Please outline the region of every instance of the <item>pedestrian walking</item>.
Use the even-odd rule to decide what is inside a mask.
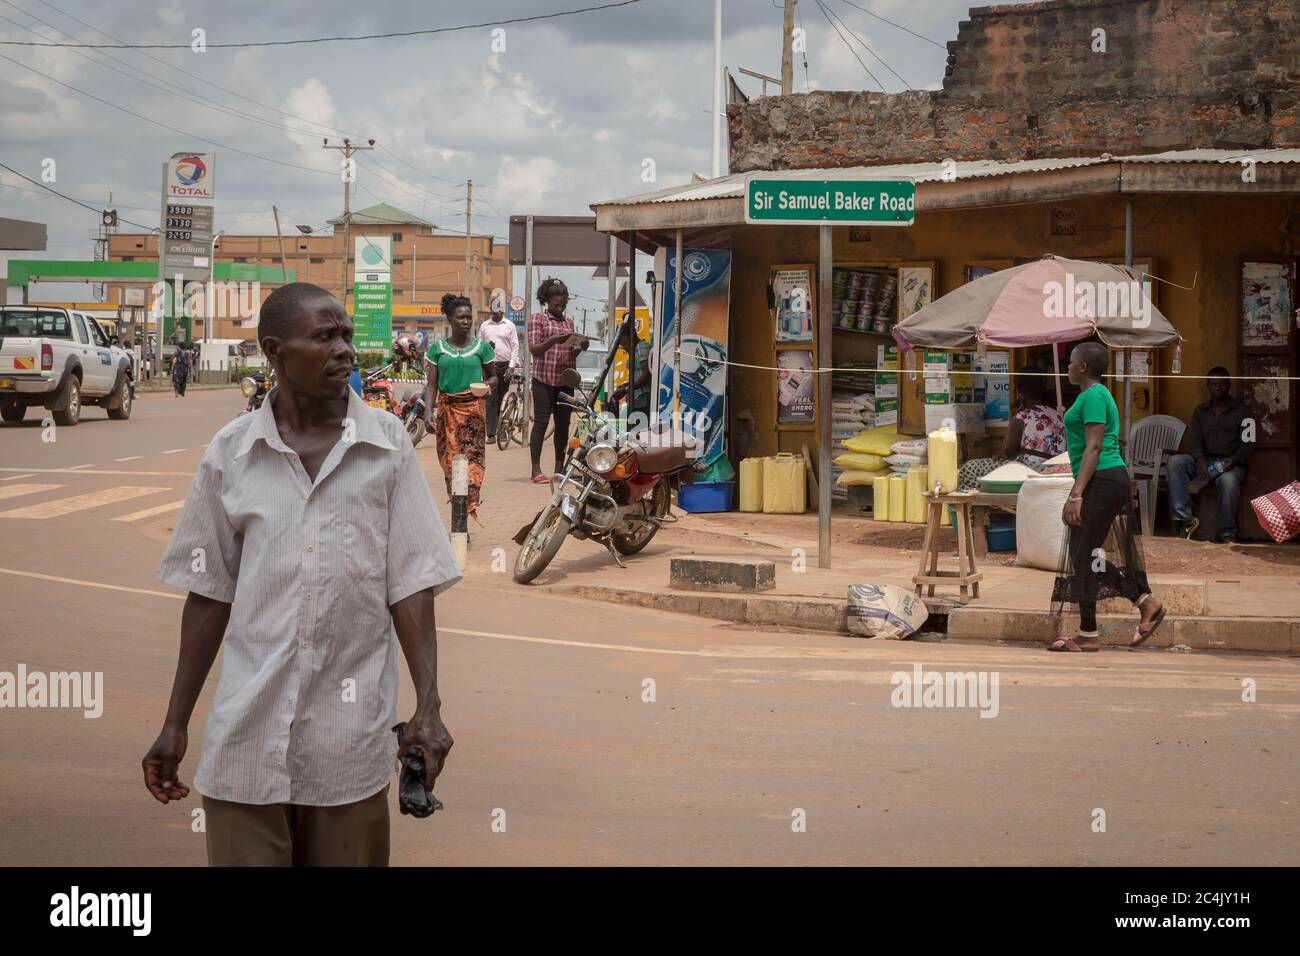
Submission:
[[[174,395],[178,397],[184,397],[189,377],[189,351],[182,347],[177,347],[174,352],[171,373]]]
[[[555,424],[553,442],[555,473],[561,470],[567,443],[571,411],[567,405],[560,404],[560,396],[564,394],[563,373],[568,369],[576,367],[576,354],[588,348],[589,340],[584,336],[575,334],[573,323],[565,314],[568,298],[567,288],[560,279],[551,278],[541,283],[537,295],[543,310],[532,315],[527,324],[528,348],[533,358],[531,391],[533,403],[533,420],[530,442],[532,482],[544,484],[550,480],[542,473],[540,465],[542,449],[548,424],[553,417]]]
[[[1050,651],[1098,651],[1099,641],[1095,603],[1110,596],[1124,596],[1140,610],[1141,617],[1129,646],[1136,647],[1149,639],[1166,615],[1162,603],[1150,593],[1133,506],[1129,474],[1119,450],[1119,411],[1107,388],[1100,382],[1109,365],[1109,352],[1102,343],[1090,342],[1074,347],[1068,369],[1069,381],[1082,390],[1064,417],[1067,448],[1075,481],[1061,515],[1066,527],[1062,559],[1063,571],[1055,578],[1052,609],[1059,614],[1072,604],[1079,607],[1080,623],[1077,638],[1059,638],[1047,646]]]
[[[476,517],[485,473],[486,431],[485,399],[496,382],[493,345],[472,335],[473,309],[469,298],[449,293],[442,298],[442,310],[452,327],[447,338],[436,340],[426,354],[427,382],[425,400],[430,430],[434,433],[438,458],[444,473],[448,495],[452,494],[452,461],[458,454],[467,457],[469,486],[467,502],[468,513]]]
[[[388,787],[398,759],[413,750],[425,760],[425,789],[431,791],[453,742],[440,716],[434,597],[460,578],[447,535],[401,421],[366,405],[347,385],[353,353],[351,321],[340,302],[316,285],[292,283],[276,289],[261,307],[257,336],[278,382],[257,411],[231,421],[211,438],[158,571],[160,580],[189,592],[181,618],[181,648],[168,709],[161,731],[142,761],[146,789],[163,804],[189,796],[177,772],[187,752],[189,720],[218,650],[223,652],[222,674],[211,707],[194,787],[202,796],[210,865],[387,865],[389,857]],[[394,733],[399,690],[396,652],[400,644],[417,696],[400,745]]]
[[[506,321],[501,311],[493,311],[490,319],[482,323],[477,336],[492,345],[494,349],[493,366],[496,382],[488,398],[486,416],[487,442],[495,442],[497,422],[503,397],[510,380],[512,372],[520,363],[519,336],[513,322]]]

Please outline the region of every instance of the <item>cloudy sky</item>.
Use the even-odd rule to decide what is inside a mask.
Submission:
[[[504,237],[509,214],[586,214],[594,201],[680,183],[710,171],[710,86],[713,4],[707,0],[643,0],[616,8],[503,27],[505,51],[494,52],[492,27],[426,36],[266,47],[188,49],[198,28],[210,45],[445,28],[602,5],[612,0],[497,0],[410,2],[319,0],[224,0],[220,3],[59,0],[0,0],[0,41],[185,45],[182,49],[85,49],[0,45],[0,161],[39,181],[45,159],[55,160],[55,188],[98,209],[112,200],[122,217],[156,226],[160,162],[181,149],[217,151],[217,227],[229,233],[274,233],[273,202],[292,225],[319,227],[342,210],[337,152],[321,149],[322,136],[375,140],[382,147],[361,156],[354,191],[354,209],[385,200],[456,232],[465,230],[465,180],[475,183],[475,228]],[[932,88],[941,83],[948,42],[969,5],[965,0],[800,0],[798,22],[806,32],[806,62],[796,53],[795,90]],[[0,216],[47,222],[50,258],[90,258],[98,217],[0,169]],[[723,0],[723,63],[735,74],[739,67],[779,76],[782,14],[778,0]],[[640,179],[645,158],[654,159],[658,181],[649,186]],[[42,295],[84,295],[85,290],[48,285]],[[759,81],[740,76],[741,87],[756,96]]]

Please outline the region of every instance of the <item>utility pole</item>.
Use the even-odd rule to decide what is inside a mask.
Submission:
[[[354,146],[349,139],[345,138],[341,145],[331,145],[327,137],[323,139],[323,148],[340,150],[343,155],[341,171],[344,188],[344,210],[343,214],[344,232],[341,285],[341,300],[346,312],[348,291],[348,276],[350,253],[350,187],[355,178],[355,162],[352,158],[356,151],[374,148],[375,141],[370,139],[367,146]]]
[[[793,88],[793,58],[792,39],[796,8],[798,0],[785,0],[784,7],[783,38],[783,45],[781,67],[781,89],[782,95],[789,95]]]
[[[287,284],[287,263],[277,206],[273,205],[273,212],[276,228],[282,267],[282,284]]]
[[[465,264],[463,288],[463,293],[466,297],[470,297],[472,288],[471,267],[472,254],[471,252],[472,232],[472,179],[467,179],[466,235],[465,254]],[[472,310],[477,314],[477,307]]]
[[[712,138],[711,175],[717,179],[721,174],[721,78],[722,0],[715,0],[714,21],[714,38],[713,59],[711,75],[712,97],[712,116],[711,120]]]

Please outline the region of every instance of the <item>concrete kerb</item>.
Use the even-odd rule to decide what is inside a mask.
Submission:
[[[809,629],[847,635],[847,602],[823,599],[653,591],[585,585],[550,585],[547,590],[566,595],[764,627]],[[1176,598],[1171,595],[1171,615],[1145,646],[1165,650],[1178,645],[1195,650],[1300,654],[1300,620],[1277,618],[1251,618],[1248,623],[1238,618],[1214,617],[1197,610],[1174,612],[1172,602],[1195,604],[1196,593],[1205,593],[1192,586]],[[947,614],[947,637],[954,641],[1044,644],[1060,634],[1071,634],[1077,627],[1077,615],[1053,615],[1050,611],[989,607],[981,603],[950,607]],[[1136,614],[1131,610],[1121,614],[1099,613],[1098,620],[1103,646],[1127,647],[1133,636]]]

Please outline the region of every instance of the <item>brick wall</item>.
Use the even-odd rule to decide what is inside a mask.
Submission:
[[[1254,148],[1300,146],[1300,0],[1049,0],[972,9],[949,45],[948,67],[942,89],[894,94],[828,91],[769,97],[728,109],[731,171],[978,158],[1027,159],[1109,153],[1141,153],[1195,147]],[[1105,52],[1093,52],[1095,28],[1105,30]]]

